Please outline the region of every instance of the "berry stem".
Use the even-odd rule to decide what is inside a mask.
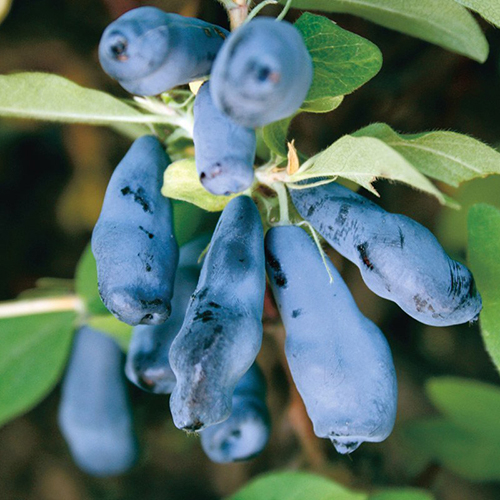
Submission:
[[[0,306],[0,318],[4,318],[24,316],[44,313],[70,311],[81,312],[85,309],[82,300],[76,295],[60,297],[48,297],[39,299],[3,302]]]
[[[288,196],[286,188],[284,184],[280,182],[275,182],[277,183],[273,183],[272,187],[276,192],[278,196],[279,205],[280,221],[280,225],[290,225],[289,211],[288,200]]]
[[[248,15],[249,7],[251,0],[219,0],[223,5],[227,11],[230,22],[231,31],[234,31],[238,27],[243,24]]]

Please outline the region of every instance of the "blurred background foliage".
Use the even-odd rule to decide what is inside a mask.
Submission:
[[[233,493],[255,475],[271,470],[297,469],[315,472],[355,490],[373,491],[385,486],[428,488],[441,500],[492,500],[500,498],[500,430],[480,415],[491,414],[500,422],[500,408],[497,404],[498,375],[483,346],[477,324],[437,329],[417,323],[392,304],[377,297],[365,287],[355,267],[332,252],[332,257],[350,287],[361,310],[384,330],[394,354],[400,390],[397,426],[392,436],[382,444],[365,444],[351,456],[338,456],[329,442],[315,438],[298,394],[291,387],[282,348],[284,333],[271,300],[266,300],[264,344],[259,359],[270,385],[268,401],[273,419],[272,440],[262,456],[245,464],[213,465],[202,453],[198,439],[175,430],[169,416],[168,399],[150,395],[131,388],[143,452],[140,462],[129,475],[112,479],[93,479],[80,472],[71,460],[56,423],[58,388],[38,407],[0,429],[0,496],[1,500],[168,499],[216,499]],[[0,276],[0,300],[12,299],[44,276],[72,279],[77,261],[88,242],[112,170],[127,150],[130,142],[107,128],[76,125],[59,125],[5,119],[0,120]],[[304,114],[292,123],[292,134],[299,149],[311,155],[332,143],[337,138],[375,121],[388,123],[396,130],[409,133],[440,128],[466,133],[497,147],[500,143],[500,31],[481,21],[491,48],[489,59],[482,64],[349,15],[331,15],[339,25],[376,43],[384,55],[384,64],[380,74],[348,98],[337,110],[325,115]],[[39,70],[62,75],[82,85],[125,97],[124,91],[101,71],[97,58],[97,46],[102,31],[111,20],[143,2],[129,0],[13,0],[0,2],[0,56],[0,74]],[[462,204],[461,212],[442,207],[432,198],[402,186],[379,182],[380,202],[387,210],[408,215],[432,230],[452,257],[465,262],[467,247],[467,209],[475,203],[484,201],[500,208],[500,176],[470,182],[455,190],[442,186]],[[480,409],[467,416],[475,430],[465,429],[444,410],[436,388],[441,376],[470,379],[497,385],[491,400],[479,407],[475,385],[468,393],[459,382],[457,391],[467,407]],[[225,12],[215,0],[159,0],[146,2],[168,11],[201,18],[228,27]],[[181,243],[214,220],[187,204],[177,203],[176,212]],[[432,445],[455,432],[461,440],[451,439],[452,449]],[[294,21],[301,13],[293,9],[287,19]],[[471,466],[480,462],[479,473]],[[273,6],[263,12],[273,14]]]

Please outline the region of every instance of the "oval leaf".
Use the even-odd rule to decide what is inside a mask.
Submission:
[[[310,9],[352,14],[359,16],[388,28],[396,30],[422,39],[467,56],[480,62],[484,62],[488,55],[488,43],[478,24],[468,11],[453,0],[420,0],[416,1],[394,0],[294,0],[292,6],[301,9]],[[286,0],[280,0],[283,4]]]
[[[405,183],[415,188],[433,195],[442,203],[446,203],[446,199],[434,185],[400,154],[382,141],[371,137],[355,137],[347,135],[337,141],[324,151],[302,166],[296,173],[289,177],[289,182],[296,182],[307,179],[330,177],[333,181],[337,177],[348,179],[377,194],[372,184],[376,179],[381,178]]]
[[[405,427],[403,434],[403,438],[408,445],[427,454],[430,460],[436,461],[463,477],[476,481],[496,480],[500,479],[500,462],[498,458],[498,450],[500,446],[500,442],[466,431],[447,420],[439,418],[430,418],[412,422]]]
[[[76,315],[72,312],[53,313],[14,317],[0,320],[0,351],[2,355],[0,359],[0,425],[29,410],[48,394],[58,381],[61,375],[69,353]]]
[[[476,204],[470,210],[468,216],[468,260],[483,301],[483,309],[480,316],[481,333],[487,350],[498,370],[500,371],[500,270],[500,211],[492,206],[484,204]]]
[[[392,488],[370,495],[369,500],[433,500],[434,496],[429,492],[422,490],[410,488]]]
[[[165,171],[164,176],[164,182],[161,193],[168,198],[179,200],[186,201],[206,210],[216,212],[221,211],[229,202],[233,198],[238,195],[226,196],[216,196],[208,192],[200,182],[196,168],[195,160],[190,158],[181,160],[171,163]]]
[[[101,299],[99,293],[98,286],[96,262],[91,250],[91,245],[88,244],[78,262],[75,277],[75,283],[77,295],[83,299],[87,312],[91,314],[106,314],[108,311]]]
[[[330,480],[319,476],[304,472],[280,472],[264,475],[250,482],[239,491],[226,500],[301,500],[305,499],[324,500],[367,500],[367,494],[352,492]]]
[[[443,414],[458,426],[466,430],[483,435],[486,439],[491,438],[500,443],[500,428],[499,424],[500,406],[500,388],[486,383],[458,377],[440,377],[431,379],[426,383],[426,392],[433,403]]]
[[[0,115],[11,117],[35,119],[73,123],[81,123],[101,125],[112,125],[118,123],[140,124],[155,123],[168,123],[168,117],[152,114],[145,114],[104,92],[82,87],[62,77],[55,75],[36,72],[32,73],[21,73],[9,75],[0,75]]]
[[[341,28],[327,17],[304,13],[294,25],[302,33],[305,43],[313,61],[314,69],[314,75],[311,87],[302,108],[310,111],[323,112],[340,103],[331,98],[351,93],[377,74],[382,64],[382,56],[380,50],[371,42],[355,34]]]
[[[476,178],[483,177],[493,174],[500,174],[500,153],[492,148],[477,140],[462,134],[445,131],[426,132],[418,134],[399,134],[386,124],[376,123],[359,130],[352,135],[359,137],[374,137],[381,140],[400,154],[417,169],[425,175],[456,187],[463,182]]]
[[[476,12],[480,15],[487,21],[493,24],[498,27],[500,27],[500,2],[497,0],[454,0],[458,3]]]

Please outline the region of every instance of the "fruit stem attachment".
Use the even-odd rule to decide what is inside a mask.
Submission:
[[[23,316],[55,312],[74,311],[80,313],[84,311],[84,305],[82,300],[76,295],[69,295],[71,296],[48,297],[37,299],[4,302],[0,304],[0,318],[6,318]]]
[[[234,31],[238,27],[243,24],[248,15],[249,7],[251,0],[219,0],[223,5],[227,11],[230,22],[231,31]]]
[[[245,20],[244,23],[245,24],[255,17],[262,9],[269,5],[275,5],[279,3],[278,0],[265,0],[263,1],[253,8]]]
[[[289,211],[288,200],[288,195],[286,187],[282,182],[276,182],[271,185],[272,189],[274,189],[278,196],[279,207],[280,219],[279,225],[290,225]]]
[[[281,12],[277,17],[276,20],[279,21],[283,20],[290,8],[292,3],[292,0],[287,0],[287,1]]]

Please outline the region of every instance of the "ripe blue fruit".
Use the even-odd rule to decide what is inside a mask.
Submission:
[[[194,109],[194,126],[193,137],[195,148],[195,157],[197,170],[202,184],[210,192],[216,195],[228,195],[241,192],[251,186],[254,176],[254,163],[256,147],[256,135],[254,130],[240,126],[234,122],[214,105],[209,88],[210,82],[206,82],[199,90],[195,100]]]
[[[169,363],[168,356],[171,344],[181,327],[189,300],[197,285],[200,267],[197,260],[209,242],[209,238],[203,235],[180,248],[179,266],[176,273],[172,303],[172,314],[165,323],[158,325],[139,325],[134,328],[128,351],[125,372],[129,380],[146,391],[161,394],[170,394],[173,390],[176,379]]]
[[[329,260],[327,264],[333,278],[332,284],[318,249],[303,229],[293,226],[281,226],[270,229],[266,236],[266,267],[271,285],[286,331],[285,351],[293,379],[303,400],[317,436],[330,439],[339,453],[345,454],[353,451],[363,442],[380,442],[390,434],[395,421],[397,401],[397,382],[390,349],[382,333],[375,324],[362,315],[343,280]]]
[[[155,95],[209,74],[217,53],[229,33],[225,30],[209,23],[193,18],[165,12],[153,7],[141,7],[129,11],[108,26],[102,36],[99,46],[99,59],[102,67],[107,74],[119,82],[121,86],[131,93],[141,95]]]
[[[306,189],[290,189],[292,200],[299,213],[342,255],[357,265],[367,286],[377,295],[395,302],[408,314],[423,323],[435,326],[445,326],[463,323],[475,319],[482,308],[481,298],[475,287],[473,276],[465,266],[449,258],[432,233],[424,227],[406,216],[389,213],[367,199],[336,183]]]
[[[168,318],[175,274],[178,258],[178,249],[173,232],[171,201],[162,196],[160,191],[163,181],[163,174],[170,161],[158,140],[151,136],[143,136],[135,141],[112,175],[106,191],[101,213],[92,235],[92,250],[96,259],[100,295],[106,307],[120,320],[131,325],[144,324],[160,324]]]
[[[262,318],[265,282],[263,231],[258,210],[252,200],[245,196],[239,196],[230,201],[222,213],[212,238],[209,250],[205,258],[197,288],[190,301],[182,328],[172,344],[169,359],[177,381],[170,400],[170,406],[175,425],[181,429],[196,431],[227,419],[231,412],[232,395],[236,384],[253,363],[259,351],[262,339]]]
[[[236,385],[232,400],[232,413],[228,419],[218,424],[209,427],[201,432],[201,443],[204,451],[211,460],[218,463],[227,463],[251,459],[260,453],[266,445],[269,438],[270,428],[270,416],[265,402],[266,392],[265,379],[258,365],[254,363]]]
[[[218,54],[213,67],[211,77],[211,92],[215,105],[223,112],[240,125],[251,128],[259,127],[292,115],[301,105],[305,99],[312,81],[313,71],[312,59],[299,32],[293,25],[284,21],[278,22],[273,18],[260,17],[244,25],[231,34]]]
[[[124,473],[133,465],[137,457],[137,446],[132,423],[132,417],[125,380],[122,369],[123,354],[117,344],[109,337],[89,327],[83,326],[76,334],[69,364],[63,380],[58,419],[60,428],[75,461],[80,468],[89,474],[97,476],[110,476]]]

